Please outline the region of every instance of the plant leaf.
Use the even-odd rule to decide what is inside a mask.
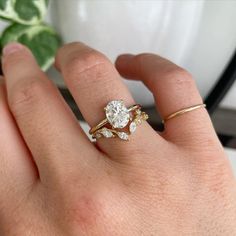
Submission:
[[[19,42],[27,46],[31,50],[35,57],[42,70],[46,71],[53,63],[55,54],[57,50],[60,45],[60,41],[59,37],[53,29],[49,26],[43,24],[30,26],[15,23],[7,27],[4,31],[0,42],[2,49],[8,42]]]
[[[6,9],[7,1],[9,0],[0,0],[0,10],[2,10]]]
[[[0,17],[8,20],[27,25],[30,25],[39,24],[42,20],[46,12],[48,4],[48,0],[0,0]]]

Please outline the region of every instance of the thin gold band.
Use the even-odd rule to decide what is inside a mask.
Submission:
[[[108,121],[106,117],[105,119],[104,119],[95,126],[93,127],[89,130],[89,134],[91,134],[91,135],[104,126],[108,123]],[[128,108],[129,113],[130,112],[133,111],[137,109],[140,109],[141,107],[141,105],[137,104],[134,105]]]
[[[205,108],[206,106],[206,104],[198,104],[196,105],[182,109],[178,111],[171,114],[162,120],[162,123],[164,123],[169,120],[176,117],[184,114],[191,111],[201,108]]]

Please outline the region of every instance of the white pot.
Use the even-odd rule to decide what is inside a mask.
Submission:
[[[151,52],[159,54],[170,59],[191,72],[196,80],[202,95],[205,96],[213,86],[228,62],[235,48],[236,36],[236,27],[234,22],[236,22],[236,1],[207,1],[191,0],[193,1],[171,0],[111,0],[52,0],[50,9],[52,22],[61,35],[65,42],[78,41],[82,41],[106,54],[113,62],[120,53],[126,52],[131,53]],[[146,105],[151,105],[153,101],[152,97],[142,84],[137,82],[128,82],[129,87],[137,101]]]

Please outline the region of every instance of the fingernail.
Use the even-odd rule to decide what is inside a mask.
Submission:
[[[122,54],[118,56],[116,60],[115,64],[121,66],[126,64],[136,55],[130,54]]]
[[[23,47],[23,45],[19,43],[13,42],[8,44],[3,48],[3,55],[6,56],[11,54],[22,49]]]
[[[124,58],[124,60],[128,60],[132,59],[135,55],[131,54],[122,54],[117,57],[120,58],[123,60]]]

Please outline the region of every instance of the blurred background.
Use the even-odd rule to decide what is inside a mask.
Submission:
[[[189,71],[193,76],[204,99],[219,137],[230,157],[236,156],[236,85],[235,81],[236,73],[236,0],[65,0],[34,0],[30,1],[24,0],[0,0],[0,15],[3,19],[0,23],[0,30],[2,30],[1,44],[2,48],[8,41],[18,41],[27,45],[33,52],[43,70],[47,71],[51,79],[56,83],[64,97],[78,118],[82,120],[80,113],[58,72],[51,67],[56,50],[61,44],[79,40],[103,52],[113,61],[121,53],[131,53],[152,52],[167,58]],[[150,116],[150,123],[156,129],[162,129],[160,118],[154,108],[153,98],[149,91],[139,82],[126,82],[136,101],[144,106],[146,111]],[[88,126],[81,121],[84,129],[88,131]],[[234,167],[236,168],[236,161]]]

